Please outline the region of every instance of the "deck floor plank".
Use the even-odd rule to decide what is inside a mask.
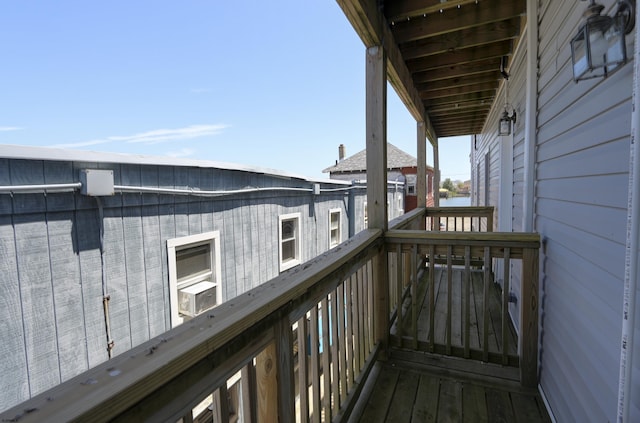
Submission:
[[[371,423],[387,421],[386,416],[392,400],[400,372],[396,369],[390,368],[380,373],[376,380],[374,388],[368,400],[367,405],[361,419],[362,422]]]
[[[540,396],[537,390],[504,383],[499,377],[494,380],[472,378],[460,373],[454,376],[419,365],[415,362],[397,358],[392,358],[384,362],[380,361],[375,364],[379,376],[371,379],[372,388],[362,390],[369,393],[358,400],[367,406],[355,409],[363,410],[360,415],[352,416],[348,421],[358,421],[363,423],[380,422],[508,422],[549,423],[550,419],[542,404]]]
[[[412,422],[436,422],[440,385],[439,378],[426,374],[421,374],[420,376],[419,385],[412,412]]]
[[[463,388],[463,422],[474,423],[478,423],[489,422],[484,388],[477,385],[470,384],[466,384]]]
[[[444,423],[448,422],[455,423],[460,422],[462,418],[462,383],[456,380],[442,378],[440,382],[440,395],[438,409],[437,421]]]
[[[412,418],[412,408],[405,405],[407,401],[415,402],[417,392],[419,384],[420,378],[419,374],[415,373],[403,373],[399,379],[387,414],[387,421],[391,421],[401,423],[405,422],[410,423]]]
[[[507,423],[516,421],[508,392],[495,390],[496,389],[487,389],[485,393],[486,397],[489,420],[495,423]]]

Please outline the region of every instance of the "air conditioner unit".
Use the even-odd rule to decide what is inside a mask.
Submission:
[[[196,316],[204,311],[213,307],[216,305],[216,284],[209,281],[203,281],[178,290],[178,305],[179,313],[192,317]]]

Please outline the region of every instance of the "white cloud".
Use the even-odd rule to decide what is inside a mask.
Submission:
[[[194,155],[196,151],[194,149],[188,148],[183,148],[179,150],[167,152],[165,155],[176,158],[193,156]]]
[[[6,126],[0,126],[0,132],[4,132],[21,130],[24,129],[20,127]]]
[[[75,143],[60,144],[53,147],[66,148],[82,147],[115,142],[138,143],[149,145],[157,144],[172,141],[183,140],[216,135],[220,134],[228,125],[218,124],[216,125],[193,125],[181,128],[171,129],[158,129],[125,136],[113,136],[102,139],[92,140]]]

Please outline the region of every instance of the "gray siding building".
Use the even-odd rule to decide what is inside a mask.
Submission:
[[[0,146],[0,353],[3,358],[0,365],[0,411],[5,409],[74,376],[163,332],[214,305],[232,298],[325,251],[366,227],[366,187],[345,181],[314,180],[284,172],[220,163],[168,158],[130,156],[40,148]],[[390,219],[402,212],[403,185],[395,183],[389,185]]]

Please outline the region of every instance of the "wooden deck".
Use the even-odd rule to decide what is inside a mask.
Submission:
[[[521,387],[518,383],[505,381],[499,378],[491,378],[475,373],[472,367],[465,366],[469,360],[428,357],[424,354],[397,352],[393,353],[387,362],[378,361],[368,379],[352,415],[350,421],[367,423],[382,422],[525,422],[530,423],[551,422],[540,396],[535,389]]]
[[[452,266],[450,279],[446,265],[435,265],[433,281],[433,304],[429,297],[431,291],[430,286],[429,267],[420,275],[416,298],[417,314],[416,328],[412,321],[413,314],[411,310],[413,300],[410,295],[405,296],[401,324],[396,323],[392,328],[392,345],[399,347],[410,347],[414,349],[508,365],[518,367],[517,347],[518,343],[516,332],[510,320],[506,319],[503,328],[502,293],[500,286],[493,283],[493,278],[491,274],[480,269],[471,269],[467,280],[464,266]],[[412,331],[417,334],[417,347],[411,340]],[[485,295],[488,299],[485,317]],[[506,346],[506,355],[502,352]],[[431,337],[432,330],[435,335]]]
[[[502,290],[486,267],[468,268],[468,274],[464,266],[435,264],[418,273],[418,285],[405,289],[402,311],[392,327],[391,349],[388,361],[377,361],[368,379],[352,415],[350,421],[375,422],[545,422],[551,421],[536,388],[524,388],[520,382],[516,331],[503,309],[508,304],[502,296]],[[413,288],[417,294],[413,297]]]

